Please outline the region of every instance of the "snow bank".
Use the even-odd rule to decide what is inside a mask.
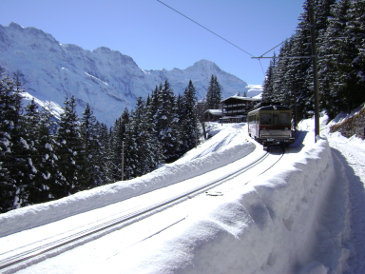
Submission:
[[[297,273],[301,271],[305,273],[327,273],[328,268],[312,259],[316,229],[318,225],[318,215],[322,212],[326,199],[328,191],[334,179],[334,167],[330,149],[326,140],[319,140],[316,144],[298,154],[296,163],[285,162],[280,166],[261,176],[249,185],[243,187],[239,193],[231,193],[216,198],[213,204],[207,205],[190,216],[179,226],[171,228],[162,235],[158,235],[128,251],[128,258],[132,258],[121,265],[119,260],[111,261],[106,270],[113,274],[118,269],[119,273]],[[153,246],[152,250],[148,246]]]
[[[231,125],[226,127],[222,127],[221,131],[209,140],[175,163],[165,165],[158,169],[144,176],[128,181],[123,181],[86,191],[80,192],[68,197],[59,200],[37,205],[17,209],[0,215],[0,237],[15,233],[20,231],[49,223],[94,209],[102,207],[118,202],[170,185],[189,179],[220,167],[244,157],[250,153],[255,149],[254,145],[243,138],[242,134],[246,129],[241,125]]]

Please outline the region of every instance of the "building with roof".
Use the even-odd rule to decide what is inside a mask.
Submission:
[[[203,115],[203,120],[207,122],[216,122],[221,120],[222,116],[222,110],[220,109],[209,109],[205,111]]]
[[[236,123],[243,122],[247,120],[247,113],[253,109],[255,105],[261,102],[261,98],[256,98],[236,96],[232,96],[228,98],[223,100],[222,100],[221,104],[222,108],[221,114],[222,112],[221,122],[226,123]]]

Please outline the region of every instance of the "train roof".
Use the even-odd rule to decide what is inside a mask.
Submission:
[[[272,105],[268,106],[263,106],[259,108],[253,110],[248,113],[252,113],[260,111],[264,111],[281,110],[290,110],[290,108],[288,107],[277,105]]]

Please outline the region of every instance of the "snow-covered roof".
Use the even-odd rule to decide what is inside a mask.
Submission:
[[[236,96],[231,96],[221,101],[222,102],[227,101],[229,99],[236,99],[244,101],[261,101],[261,98],[245,97],[234,95]]]
[[[222,115],[222,110],[220,109],[209,109],[205,111],[205,113],[209,113],[216,116]]]

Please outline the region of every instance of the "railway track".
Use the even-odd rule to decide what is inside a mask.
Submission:
[[[245,166],[212,181],[180,193],[169,198],[149,205],[141,207],[128,213],[124,213],[119,216],[115,216],[111,219],[98,223],[82,229],[65,234],[57,239],[49,239],[48,242],[39,243],[35,243],[23,247],[16,250],[0,254],[0,273],[12,273],[28,266],[59,254],[69,249],[101,237],[116,230],[120,229],[131,224],[183,201],[205,192],[226,182],[244,173],[250,169],[264,161],[270,154],[266,152],[261,156]],[[282,153],[278,160],[260,173],[265,172],[277,163],[283,157],[284,153]]]

